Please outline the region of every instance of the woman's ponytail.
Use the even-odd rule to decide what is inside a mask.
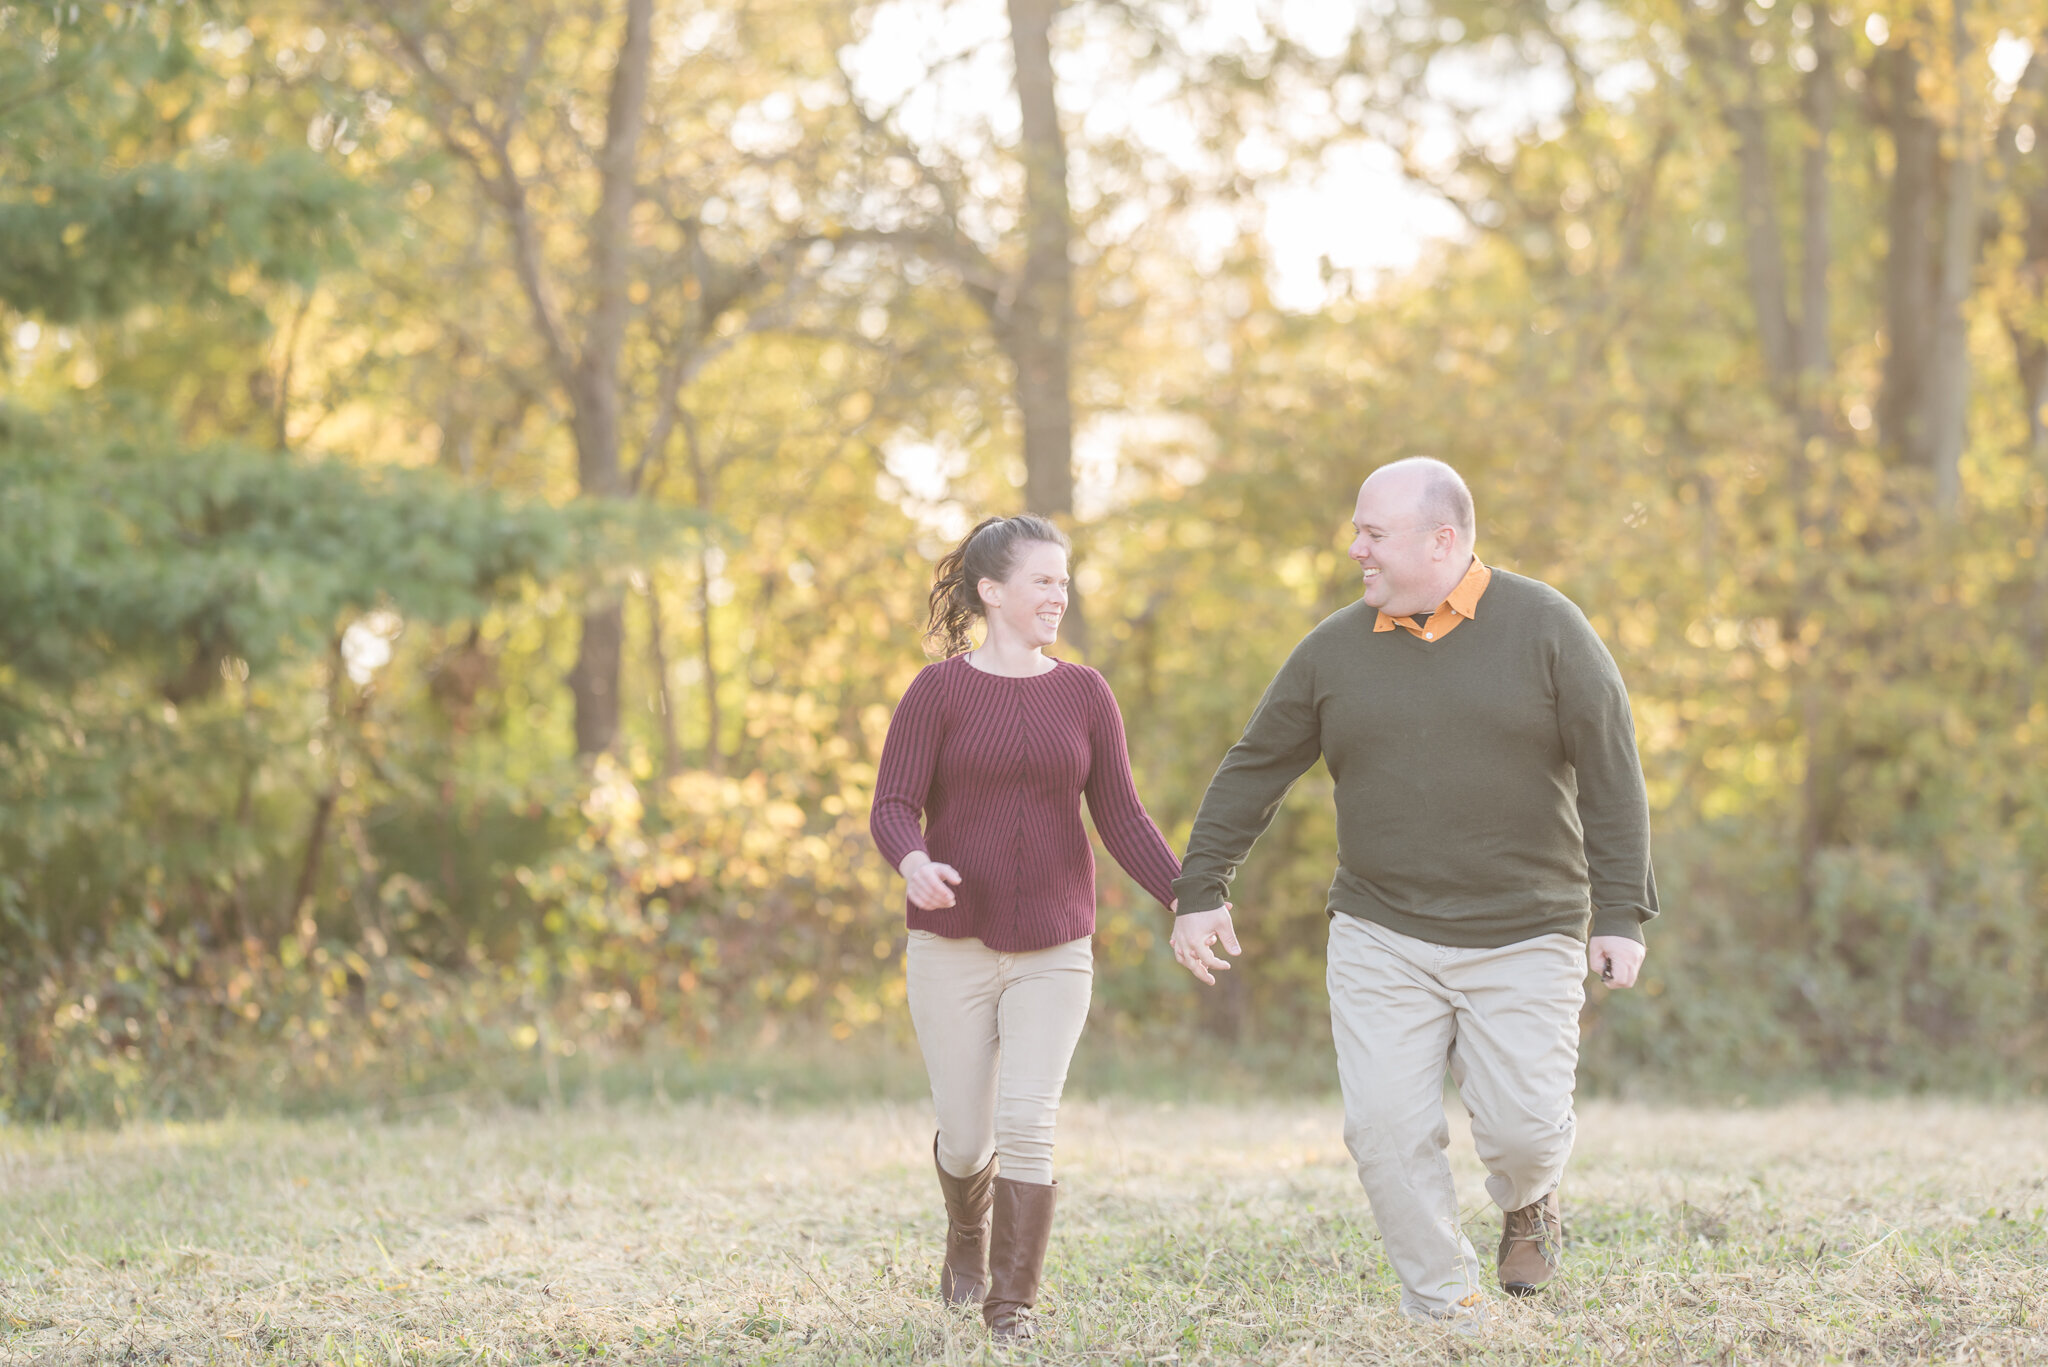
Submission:
[[[928,617],[925,640],[928,652],[948,659],[972,647],[970,632],[974,619],[986,615],[979,593],[979,583],[984,579],[1000,582],[1008,577],[1021,544],[1042,541],[1068,550],[1069,540],[1055,524],[1037,515],[1026,514],[1013,517],[991,517],[980,522],[937,566],[928,601]]]

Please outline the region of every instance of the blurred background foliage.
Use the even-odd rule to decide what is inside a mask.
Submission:
[[[1487,560],[1554,582],[1586,609],[1631,681],[1666,894],[1644,986],[1588,1006],[1587,1084],[1636,1091],[1833,1084],[2038,1091],[2048,1076],[2048,565],[2048,63],[2039,13],[2007,2],[1924,0],[1903,11],[1758,0],[1416,0],[1319,10],[1253,1],[512,1],[0,5],[0,1112],[19,1119],[102,1118],[402,1098],[498,1080],[529,1091],[611,1067],[646,1076],[808,1039],[843,1078],[880,1042],[903,1041],[901,891],[864,829],[888,711],[913,672],[931,562],[978,515],[1032,507],[1074,529],[1080,597],[1066,650],[1106,672],[1124,705],[1140,788],[1170,840],[1183,840],[1205,781],[1293,641],[1357,591],[1342,549],[1354,485],[1383,460],[1438,454],[1475,485]],[[1248,957],[1204,994],[1164,954],[1165,914],[1103,860],[1094,1055],[1248,1065],[1285,1085],[1319,1076],[1322,937],[1335,834],[1320,769],[1299,784],[1235,892]],[[1410,266],[1372,272],[1327,259],[1308,290],[1274,245],[1305,203],[1365,238],[1425,202],[1445,221]],[[1387,169],[1375,199],[1294,193],[1364,147]]]

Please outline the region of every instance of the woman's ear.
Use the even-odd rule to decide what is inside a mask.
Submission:
[[[981,578],[977,585],[977,594],[982,604],[989,608],[1000,608],[1001,583],[987,578]]]

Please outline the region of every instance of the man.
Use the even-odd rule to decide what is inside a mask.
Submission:
[[[1210,946],[1241,954],[1224,897],[1231,878],[1294,781],[1320,757],[1335,781],[1340,861],[1329,895],[1328,986],[1349,1146],[1403,1290],[1402,1309],[1416,1319],[1479,1320],[1485,1299],[1478,1260],[1460,1225],[1441,1090],[1446,1069],[1460,1088],[1492,1197],[1506,1213],[1496,1276],[1510,1295],[1533,1295],[1557,1273],[1562,1230],[1557,1191],[1574,1133],[1573,1095],[1585,966],[1616,988],[1633,985],[1645,954],[1641,924],[1656,914],[1647,805],[1625,688],[1614,662],[1581,612],[1554,588],[1478,561],[1472,498],[1459,474],[1438,460],[1406,459],[1375,470],[1358,492],[1351,556],[1363,571],[1363,600],[1328,617],[1290,655],[1205,792],[1178,881],[1173,953],[1203,983],[1228,964]]]

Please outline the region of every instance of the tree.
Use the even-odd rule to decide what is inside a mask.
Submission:
[[[25,366],[29,381],[0,413],[0,743],[10,756],[0,808],[10,815],[0,923],[49,949],[110,928],[135,912],[169,868],[202,884],[231,883],[245,933],[280,929],[242,904],[242,868],[260,774],[294,767],[276,753],[283,720],[247,700],[316,662],[341,687],[340,642],[367,615],[437,621],[474,615],[531,580],[601,563],[599,544],[656,545],[629,525],[474,495],[431,473],[373,472],[242,443],[191,443],[143,388],[99,405]],[[313,153],[240,158],[210,116],[223,83],[190,46],[193,17],[173,7],[7,18],[44,25],[0,60],[0,165],[11,169],[0,210],[0,302],[34,334],[71,332],[86,365],[125,352],[179,351],[184,320],[229,313],[253,343],[267,326],[261,289],[310,290],[322,273],[345,269],[379,209],[374,195]],[[286,922],[308,898],[339,789],[319,785]],[[234,772],[225,820],[207,773]],[[244,355],[231,362],[238,374],[264,374]],[[154,783],[159,762],[185,782]]]
[[[1062,0],[1007,0],[1002,39],[969,41],[960,51],[940,55],[894,106],[879,101],[842,59],[838,73],[846,101],[862,121],[864,156],[830,198],[829,236],[843,245],[882,244],[906,260],[939,265],[973,303],[1008,369],[1006,395],[1018,418],[1023,510],[1072,523],[1076,513],[1074,455],[1077,373],[1099,394],[1124,383],[1148,391],[1151,377],[1116,373],[1141,363],[1119,351],[1106,317],[1120,307],[1136,315],[1146,301],[1107,306],[1106,295],[1144,292],[1128,262],[1145,253],[1148,233],[1168,252],[1178,213],[1194,203],[1231,205],[1249,196],[1252,186],[1233,158],[1240,135],[1249,125],[1290,146],[1286,119],[1266,116],[1284,73],[1322,69],[1277,35],[1269,70],[1253,76],[1234,44],[1207,51],[1184,42],[1190,16],[1171,6],[1070,6]],[[1090,140],[1083,149],[1090,173],[1076,186],[1068,146],[1074,112],[1062,107],[1057,59],[1063,25],[1070,34],[1091,26],[1090,51],[1123,54],[1125,87],[1145,77],[1172,76],[1163,103],[1177,104],[1200,129],[1201,156],[1176,165],[1127,127]],[[952,70],[993,71],[1006,64],[1016,117],[1014,144],[1006,131],[1009,109],[993,110],[979,89],[965,118],[974,131],[952,143],[911,132],[902,105],[914,96],[929,95]],[[1078,594],[1066,617],[1068,638],[1086,651],[1091,629]],[[871,30],[875,9],[856,11],[840,45],[843,54]],[[1097,322],[1091,338],[1076,310],[1082,292]],[[1007,63],[988,60],[1000,40]],[[1106,87],[1120,84],[1115,75],[1097,75]]]
[[[721,329],[775,285],[786,285],[804,242],[800,234],[778,234],[765,205],[724,236],[732,257],[720,260],[705,205],[724,207],[719,176],[748,160],[731,148],[706,154],[700,114],[715,98],[692,83],[698,73],[719,70],[720,55],[662,25],[650,0],[631,0],[615,30],[573,7],[538,5],[453,16],[402,0],[378,0],[368,12],[404,79],[395,87],[420,120],[403,135],[434,137],[463,168],[499,232],[489,248],[515,277],[538,348],[537,368],[567,406],[580,494],[615,500],[649,488],[678,435],[689,434],[684,392],[705,361],[731,341]],[[585,606],[572,686],[577,753],[589,756],[612,747],[619,732],[625,610],[615,594]],[[713,87],[729,99],[749,77],[729,73]],[[655,58],[662,45],[691,55],[680,68]],[[500,353],[496,363],[519,367],[526,358]]]

